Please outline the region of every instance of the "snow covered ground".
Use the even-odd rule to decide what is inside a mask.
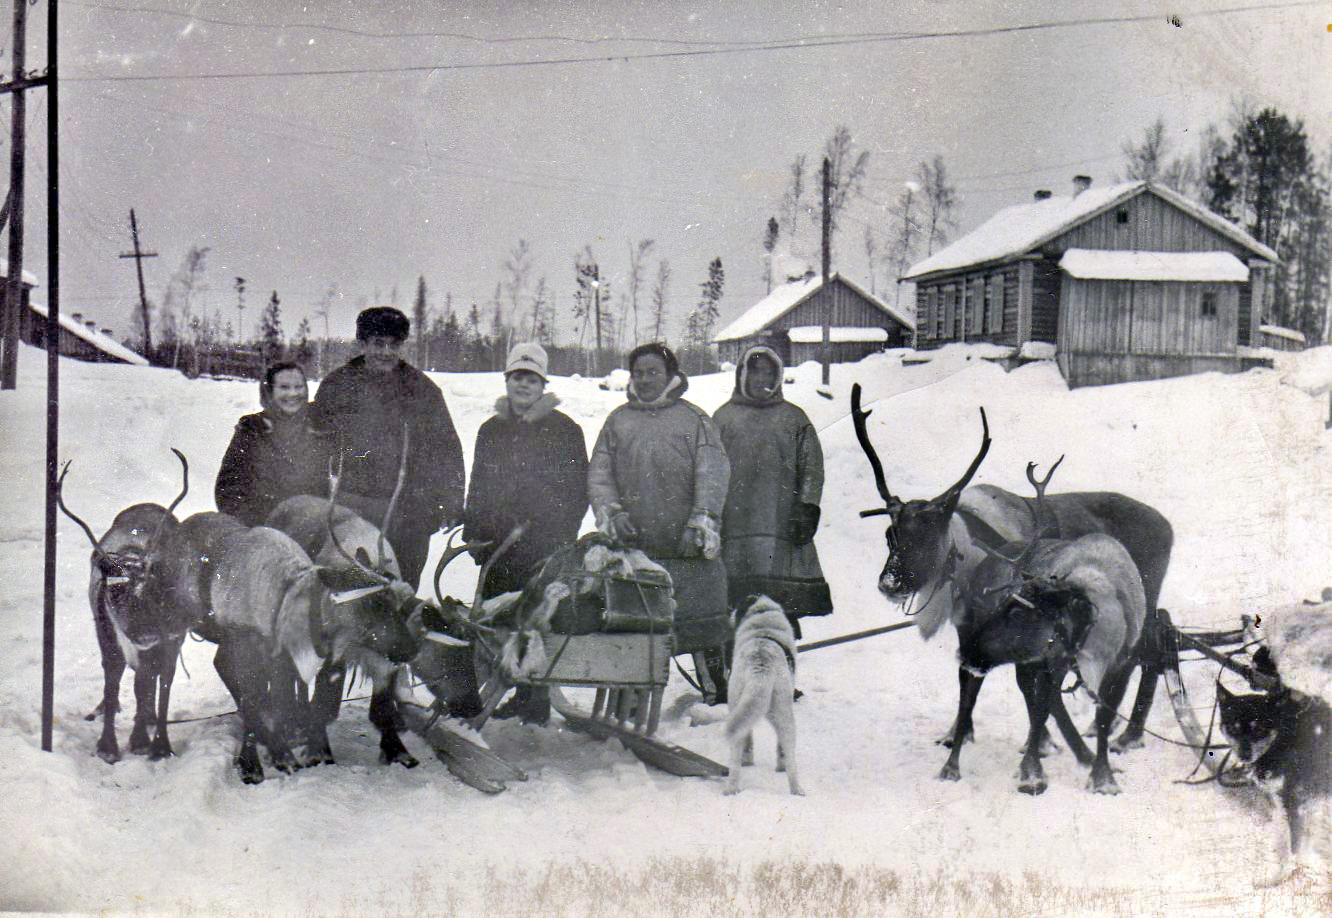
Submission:
[[[1256,893],[1250,881],[1273,864],[1266,813],[1243,794],[1176,783],[1193,769],[1190,752],[1157,739],[1117,760],[1122,796],[1088,794],[1085,773],[1065,753],[1047,761],[1051,788],[1038,799],[1016,793],[1014,775],[1025,730],[1024,706],[1008,671],[991,677],[977,707],[977,742],[964,751],[960,784],[934,780],[946,753],[933,743],[951,721],[957,692],[951,633],[925,644],[910,630],[801,656],[798,753],[808,797],[791,799],[774,771],[771,733],[758,734],[758,768],[746,771],[742,795],[723,798],[719,781],[675,778],[646,768],[620,747],[558,730],[497,721],[484,730],[489,743],[532,776],[494,799],[459,784],[409,735],[424,764],[414,770],[380,767],[363,700],[347,706],[331,737],[339,764],[243,787],[232,769],[236,730],[229,697],[211,668],[212,645],[187,642],[173,697],[175,759],[154,763],[132,756],[111,767],[92,755],[99,725],[82,719],[101,697],[101,669],[86,599],[88,544],[78,527],[60,517],[55,752],[39,751],[45,358],[25,347],[18,391],[0,393],[0,647],[0,909],[127,913],[266,914],[1015,914],[1328,914],[1332,898],[1323,876]],[[882,522],[856,513],[880,503],[847,415],[851,383],[863,383],[873,434],[895,494],[932,497],[960,476],[979,445],[978,405],[986,407],[995,444],[976,478],[1026,493],[1025,463],[1066,457],[1052,488],[1119,490],[1155,505],[1173,521],[1177,542],[1161,601],[1180,625],[1236,625],[1238,616],[1315,596],[1332,581],[1332,437],[1327,416],[1326,352],[1276,370],[1067,391],[1052,364],[1036,363],[1009,373],[955,346],[924,365],[902,367],[900,353],[833,368],[832,400],[816,396],[817,366],[788,370],[787,396],[811,415],[829,459],[819,545],[838,613],[807,624],[806,641],[902,620],[873,588],[883,557]],[[74,460],[65,498],[99,533],[130,502],[170,500],[179,484],[173,445],[190,457],[192,486],[180,514],[212,509],[211,486],[236,417],[258,409],[254,384],[188,379],[166,370],[62,362],[61,457]],[[668,688],[663,737],[724,761],[722,726],[678,678]],[[437,375],[467,452],[503,385],[499,374]],[[591,442],[623,392],[599,390],[596,380],[557,379],[552,387]],[[711,412],[730,394],[729,375],[693,379],[688,397]],[[1192,663],[1185,674],[1198,704],[1210,703],[1214,664]],[[477,574],[465,555],[447,573],[446,590],[469,596]],[[1180,736],[1162,691],[1148,727],[1168,737]],[[1077,699],[1074,717],[1087,722],[1091,706]]]

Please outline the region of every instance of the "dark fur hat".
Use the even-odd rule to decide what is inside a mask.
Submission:
[[[679,367],[677,357],[663,342],[653,342],[638,346],[632,350],[628,356],[628,366],[631,371],[635,363],[639,358],[650,354],[658,357],[664,362],[668,378],[673,378],[679,374]]]
[[[365,341],[372,337],[387,337],[405,341],[409,336],[410,321],[401,311],[393,307],[379,306],[363,310],[357,317],[356,328],[356,340]]]

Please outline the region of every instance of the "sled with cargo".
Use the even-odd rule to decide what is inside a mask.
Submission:
[[[725,777],[726,767],[700,754],[655,736],[661,721],[662,703],[672,657],[690,642],[678,639],[688,624],[677,620],[676,585],[669,571],[638,550],[625,548],[598,534],[589,535],[549,558],[524,590],[481,601],[480,588],[494,562],[522,535],[521,527],[511,533],[481,569],[476,600],[469,606],[440,592],[439,581],[446,564],[466,547],[449,544],[436,569],[434,580],[437,603],[443,622],[435,639],[471,643],[481,687],[482,710],[460,732],[442,716],[445,706],[440,699],[430,711],[418,708],[405,711],[406,725],[429,743],[454,775],[482,792],[497,793],[525,774],[476,741],[498,704],[510,690],[521,685],[548,689],[552,709],[567,728],[600,741],[615,739],[645,764],[684,777]]]

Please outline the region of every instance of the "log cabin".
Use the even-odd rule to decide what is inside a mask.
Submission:
[[[914,346],[922,351],[953,342],[984,342],[1011,346],[1015,357],[1053,352],[1069,387],[1163,378],[1207,371],[1237,372],[1261,363],[1249,349],[1270,345],[1272,337],[1262,331],[1277,254],[1228,221],[1163,186],[1137,181],[1092,190],[1089,176],[1076,176],[1069,197],[1038,190],[1032,202],[1005,208],[970,233],[911,267],[901,279],[916,283],[917,332]]]

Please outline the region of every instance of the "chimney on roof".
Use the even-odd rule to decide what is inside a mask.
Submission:
[[[84,321],[84,325],[91,331],[96,332],[97,330],[97,321],[89,319]]]
[[[83,316],[81,312],[72,312],[71,315],[71,319],[76,323],[83,323]]]
[[[1052,197],[1052,192],[1047,189],[1039,189],[1034,192],[1034,201],[1039,202],[1047,200]]]
[[[1092,181],[1092,177],[1085,175],[1075,175],[1073,178],[1073,197],[1075,198],[1080,194],[1090,188]]]
[[[109,338],[114,338],[114,334],[112,329],[108,327],[103,327],[99,330],[101,334]]]

